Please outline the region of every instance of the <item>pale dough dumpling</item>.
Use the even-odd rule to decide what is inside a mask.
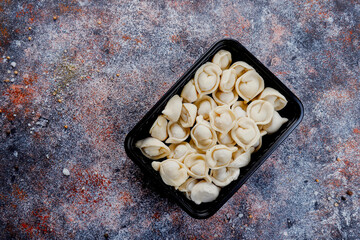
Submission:
[[[247,108],[247,116],[255,121],[255,123],[259,125],[263,125],[268,124],[271,120],[273,116],[274,112],[274,110],[273,106],[269,102],[262,100],[255,100],[250,103]]]
[[[137,141],[136,145],[146,157],[154,160],[163,158],[169,155],[170,153],[170,149],[162,142],[155,138],[149,137],[148,138],[141,140]]]
[[[238,147],[228,147],[224,145],[216,145],[210,149],[206,151],[206,161],[208,166],[212,169],[216,169],[225,167],[232,161],[232,157],[233,153],[237,151]]]
[[[225,167],[223,168],[211,170],[211,178],[213,183],[220,187],[222,187],[226,186],[232,182],[233,181],[237,179],[240,173],[240,169],[239,168],[235,168]]]
[[[246,63],[247,62],[240,61],[238,61],[234,63],[230,66],[229,70],[230,69],[231,69],[235,71],[236,77],[237,78],[238,78],[242,75],[248,71],[253,70],[253,67]]]
[[[247,104],[243,101],[238,101],[234,103],[231,107],[231,109],[234,113],[237,119],[239,119],[241,117],[246,117],[247,115],[246,111],[247,107]]]
[[[211,127],[209,122],[205,121],[202,116],[198,116],[196,119],[196,124],[191,130],[191,138],[195,144],[197,148],[202,150],[206,150],[212,147],[216,144],[217,140],[217,138],[215,130]]]
[[[209,119],[209,115],[210,111],[216,107],[217,107],[217,105],[213,99],[209,96],[205,95],[200,98],[194,103],[197,107],[198,111],[198,115],[204,116],[202,117],[206,120],[208,120]]]
[[[181,97],[186,101],[191,103],[197,100],[199,95],[197,92],[194,81],[192,78],[184,87],[181,93]]]
[[[238,95],[235,89],[233,91],[227,92],[222,92],[221,90],[217,90],[211,94],[213,95],[212,96],[215,101],[218,105],[231,105],[237,101],[238,99]]]
[[[190,128],[185,128],[181,126],[178,122],[170,122],[168,123],[167,132],[168,130],[169,138],[164,142],[167,143],[180,143],[186,140],[188,137],[190,133]]]
[[[192,177],[188,178],[178,189],[180,191],[185,193],[186,197],[190,200],[191,200],[191,193],[192,189],[200,180],[192,178]]]
[[[237,151],[233,153],[232,158],[233,156],[233,161],[227,166],[229,167],[236,168],[240,168],[244,167],[248,165],[251,159],[251,155],[254,151],[254,147],[250,147],[247,151],[245,151],[242,149],[238,149]]]
[[[220,80],[219,89],[224,92],[231,92],[234,88],[235,82],[237,78],[236,73],[237,72],[233,69],[225,69],[227,70],[223,70]]]
[[[222,71],[219,66],[213,63],[209,62],[208,62],[203,65],[196,71],[194,79],[195,85],[197,92],[201,95],[209,94],[215,91],[218,87],[220,80],[220,75]]]
[[[167,119],[173,122],[177,122],[180,116],[182,108],[182,98],[177,95],[174,95],[168,102],[165,108],[162,112]]]
[[[169,156],[167,157],[170,159],[175,159],[180,162],[183,162],[184,158],[188,155],[192,153],[196,153],[196,150],[191,147],[189,143],[185,142],[181,142],[183,143],[176,144],[172,144],[169,146],[170,152]]]
[[[223,70],[229,68],[230,65],[232,61],[231,53],[229,51],[223,50],[221,50],[215,54],[212,60],[213,63],[217,65]]]
[[[231,134],[230,132],[223,134],[225,133],[218,132],[217,135],[218,142],[223,145],[225,145],[229,147],[231,147],[235,145],[237,143],[232,139]]]
[[[182,107],[179,123],[185,128],[191,127],[194,125],[197,114],[197,109],[196,105],[189,103],[184,103]]]
[[[250,70],[242,75],[238,78],[235,84],[235,88],[238,94],[245,102],[249,102],[250,101],[258,95],[264,88],[264,81],[262,77],[254,70]]]
[[[288,121],[288,119],[286,118],[282,118],[278,112],[276,111],[275,110],[272,118],[270,122],[266,125],[264,125],[262,129],[266,131],[269,135],[270,134],[274,133],[279,130],[282,125]]]
[[[211,181],[209,175],[208,176],[209,168],[206,163],[206,156],[203,154],[199,154],[195,153],[189,155],[185,157],[184,161],[184,165],[186,166],[188,170],[188,174],[192,177],[196,179],[204,179],[208,181]]]
[[[215,201],[214,200],[218,197],[220,190],[221,189],[213,184],[213,183],[205,181],[200,181],[193,186],[191,192],[191,200],[198,204]]]
[[[186,167],[181,163],[177,161],[172,159],[170,159],[160,162],[152,161],[152,166],[155,170],[160,172],[160,175],[162,179],[167,185],[174,186],[176,189],[187,180],[189,176],[188,175]]]
[[[213,129],[224,134],[229,132],[234,126],[235,125],[236,117],[234,113],[233,113],[228,105],[225,105],[217,107],[210,112],[210,124]]]
[[[272,88],[268,87],[267,86],[259,96],[258,99],[260,100],[264,100],[269,102],[273,105],[275,110],[278,111],[284,108],[286,105],[288,101],[286,99],[280,92]]]
[[[266,131],[262,130],[260,132],[260,136],[259,140],[252,146],[255,148],[254,152],[256,152],[261,148],[262,144],[262,137],[266,135],[267,133]]]
[[[165,141],[165,140],[168,136],[167,130],[167,126],[168,122],[165,117],[160,115],[156,120],[152,126],[149,132],[151,136],[160,140],[161,141]]]
[[[260,132],[258,127],[255,122],[251,119],[247,117],[242,117],[237,120],[237,121],[234,127],[231,131],[231,135],[235,142],[242,148],[246,151],[247,150],[257,142],[260,137]]]

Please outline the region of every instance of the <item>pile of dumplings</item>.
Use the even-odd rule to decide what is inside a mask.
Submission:
[[[286,98],[275,89],[268,87],[264,88],[264,80],[250,65],[242,61],[232,63],[231,53],[225,50],[221,50],[213,57],[212,62],[204,63],[196,72],[194,78],[187,83],[182,90],[181,95],[174,95],[167,103],[165,108],[153,124],[149,132],[151,136],[137,142],[136,145],[147,158],[154,160],[166,158],[162,161],[152,161],[152,167],[159,172],[162,179],[165,183],[184,193],[187,198],[198,204],[214,201],[218,196],[221,188],[228,185],[239,177],[240,169],[249,164],[252,153],[258,151],[262,144],[262,137],[267,134],[271,134],[279,130],[288,119],[281,117],[277,111],[283,109],[287,103]]]

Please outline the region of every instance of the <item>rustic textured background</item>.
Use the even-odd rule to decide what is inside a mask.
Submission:
[[[237,1],[68,1],[22,1],[0,0],[0,7],[0,221],[0,238],[65,239],[187,238],[200,239],[360,239],[360,224],[360,149],[359,38],[360,6],[357,0],[337,1]],[[237,39],[275,73],[305,104],[305,117],[300,125],[257,172],[219,212],[208,220],[193,220],[173,202],[153,190],[138,167],[125,155],[123,144],[125,136],[134,125],[204,51],[216,41],[226,37]],[[63,167],[70,170],[71,176],[62,175]]]

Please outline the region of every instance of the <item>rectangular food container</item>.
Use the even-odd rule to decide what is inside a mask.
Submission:
[[[243,46],[238,41],[231,39],[224,39],[217,42],[204,53],[190,68],[163,96],[146,114],[127,135],[124,143],[126,152],[130,159],[136,163],[146,174],[150,183],[157,187],[159,191],[163,192],[170,197],[185,211],[194,218],[203,219],[210,217],[220,209],[264,162],[270,155],[288,136],[299,124],[303,117],[303,105],[297,97],[268,69]],[[181,91],[186,83],[193,78],[196,71],[202,64],[212,60],[212,57],[220,50],[226,50],[232,53],[232,62],[240,61],[244,61],[251,65],[262,77],[265,83],[265,87],[271,87],[277,90],[287,98],[288,102],[285,108],[279,111],[280,115],[290,120],[282,126],[280,130],[271,135],[265,135],[263,138],[263,144],[259,151],[251,155],[251,160],[249,165],[240,169],[240,177],[222,189],[217,199],[212,202],[198,205],[186,198],[185,194],[164,183],[161,178],[158,172],[153,169],[151,165],[152,160],[146,158],[135,145],[137,141],[150,136],[149,131],[152,125],[165,106],[169,99],[176,94],[180,95]]]

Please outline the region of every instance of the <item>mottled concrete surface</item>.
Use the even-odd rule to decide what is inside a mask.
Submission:
[[[152,238],[229,239],[360,239],[360,148],[359,39],[360,6],[358,1],[319,1],[315,0],[299,1],[118,1],[22,1],[0,0],[0,7],[0,226],[0,239],[105,239],[148,239]],[[237,39],[275,73],[305,104],[305,117],[301,124],[268,160],[217,214],[206,220],[193,220],[172,201],[154,191],[136,165],[126,156],[123,145],[125,136],[134,125],[204,51],[216,41],[226,37]],[[71,176],[62,175],[63,167],[70,170]],[[14,69],[10,63],[17,62]]]

